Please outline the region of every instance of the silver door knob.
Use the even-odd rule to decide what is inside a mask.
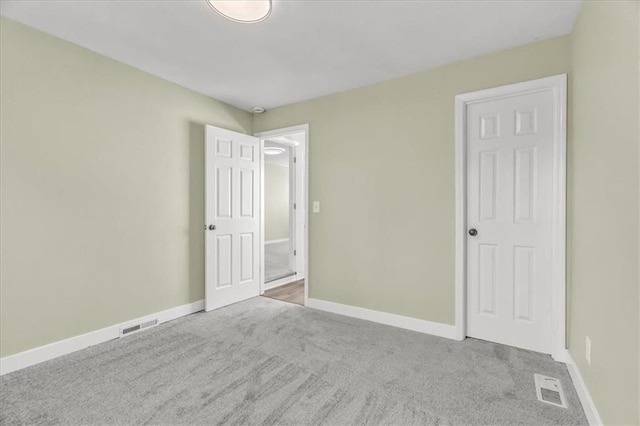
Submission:
[[[212,231],[216,229],[216,226],[214,225],[209,225],[208,229]]]
[[[469,235],[474,236],[476,236],[478,233],[479,232],[475,229],[473,228],[468,231]]]

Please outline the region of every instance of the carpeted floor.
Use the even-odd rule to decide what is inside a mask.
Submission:
[[[269,282],[292,275],[294,272],[291,267],[290,262],[290,248],[289,241],[275,243],[265,244],[265,282]]]
[[[0,424],[280,424],[289,425],[318,424],[491,424],[570,425],[587,423],[565,367],[544,355],[472,339],[457,342],[322,312],[262,297],[258,297],[217,311],[192,315],[131,336],[109,342],[1,377]],[[536,401],[533,373],[539,373],[561,379],[568,400],[569,410]]]

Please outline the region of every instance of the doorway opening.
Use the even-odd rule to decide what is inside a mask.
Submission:
[[[264,243],[265,275],[265,284],[268,288],[275,282],[296,275],[295,266],[295,216],[294,211],[295,201],[293,171],[293,163],[292,146],[266,139],[264,146],[264,193],[265,239]]]
[[[308,133],[308,126],[304,125],[256,134],[260,141],[260,149],[262,166],[261,193],[261,222],[262,232],[261,251],[262,255],[261,270],[261,295],[288,302],[305,305],[307,290],[305,279],[307,244],[306,218],[307,191],[306,160]]]

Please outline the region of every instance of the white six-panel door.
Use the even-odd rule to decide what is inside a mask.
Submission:
[[[552,297],[553,141],[554,124],[552,91],[542,91],[467,105],[467,269],[467,335],[473,337],[546,353],[552,352],[552,335],[551,331]]]
[[[259,143],[255,137],[211,126],[206,126],[205,135],[205,307],[207,311],[241,301],[259,295],[260,228],[259,179],[260,174]]]

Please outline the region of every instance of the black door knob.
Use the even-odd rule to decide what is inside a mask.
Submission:
[[[216,226],[214,225],[209,225],[209,228],[207,229],[211,230],[215,230],[216,228]]]
[[[478,233],[479,232],[475,229],[473,228],[468,231],[470,236],[476,236]]]

